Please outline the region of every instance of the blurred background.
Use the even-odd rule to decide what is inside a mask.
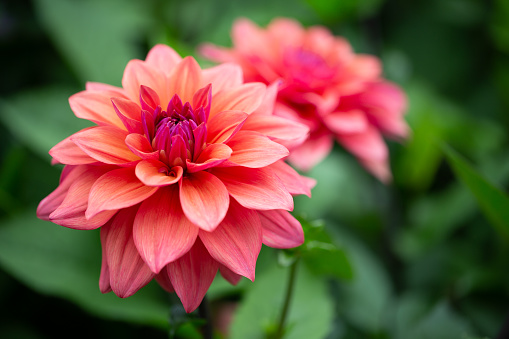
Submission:
[[[177,301],[152,283],[125,301],[99,292],[100,252],[99,231],[73,231],[35,218],[35,210],[39,201],[57,187],[61,167],[51,167],[48,150],[61,140],[89,124],[73,116],[67,101],[70,95],[84,89],[86,81],[98,81],[119,86],[124,68],[130,58],[144,58],[149,48],[157,43],[167,43],[183,55],[194,55],[202,66],[212,65],[197,56],[196,46],[204,41],[230,47],[229,30],[234,19],[243,15],[264,26],[275,16],[294,17],[304,25],[325,25],[335,34],[348,38],[356,52],[375,54],[383,60],[385,77],[405,88],[410,104],[406,118],[414,133],[405,144],[389,142],[394,182],[386,187],[364,171],[353,157],[337,146],[331,155],[307,175],[319,179],[312,198],[298,198],[295,210],[309,229],[320,229],[336,247],[332,252],[317,254],[299,267],[296,289],[289,318],[288,338],[470,339],[496,338],[509,311],[509,209],[504,192],[509,182],[509,153],[507,133],[509,121],[509,2],[504,0],[248,0],[127,1],[117,0],[22,0],[0,2],[0,301],[0,338],[54,338],[78,334],[98,338],[167,338],[170,328],[180,338],[200,338],[193,326],[200,321],[184,317]],[[284,256],[264,247],[258,262],[256,284],[244,279],[236,288],[217,278],[209,293],[217,328],[229,328],[230,338],[264,338],[277,319],[287,274]]]

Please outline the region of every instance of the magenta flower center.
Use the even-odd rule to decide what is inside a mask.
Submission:
[[[297,48],[293,49],[288,49],[284,55],[284,64],[290,72],[289,77],[297,83],[313,88],[319,86],[327,85],[327,81],[333,78],[336,72],[334,68],[330,67],[324,58],[312,51],[301,48]]]
[[[206,143],[206,115],[203,107],[193,110],[189,102],[183,104],[179,96],[175,94],[170,101],[166,110],[163,110],[159,105],[151,112],[145,109],[142,112],[142,123],[145,134],[151,144],[153,149],[160,151],[159,156],[160,160],[170,166],[181,166],[185,168],[187,159],[194,162],[199,156]]]

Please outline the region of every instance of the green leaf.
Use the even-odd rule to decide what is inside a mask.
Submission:
[[[146,27],[150,22],[149,15],[150,7],[147,2],[116,0],[103,1],[99,0],[84,0],[80,1],[62,0],[36,0],[35,5],[43,25],[50,36],[67,61],[74,69],[82,81],[96,81],[116,85],[120,85],[124,68],[129,60],[140,55],[136,43],[142,40]]]
[[[231,330],[231,339],[246,339],[265,338],[266,332],[274,328],[279,318],[288,277],[288,270],[273,265],[271,269],[264,271],[262,275],[258,275],[255,282],[245,296],[236,313]],[[300,339],[323,339],[329,332],[333,316],[333,304],[327,292],[327,286],[322,279],[318,279],[309,273],[305,266],[300,265],[297,269],[296,285],[290,307],[285,338]]]
[[[7,127],[13,135],[42,156],[49,159],[48,151],[56,144],[65,138],[81,129],[92,125],[92,123],[78,118],[74,115],[69,107],[68,101],[68,97],[74,93],[73,89],[54,87],[48,87],[41,89],[23,92],[6,100],[0,101],[0,109],[2,112],[0,119]]]
[[[165,328],[167,323],[168,306],[161,290],[155,284],[145,287],[133,296],[125,299],[119,298],[112,293],[102,295],[98,286],[101,261],[100,239],[98,231],[79,231],[69,229],[35,218],[35,208],[29,210],[24,214],[12,219],[3,221],[0,230],[0,265],[10,274],[40,293],[65,298],[74,302],[89,312],[102,317],[118,320],[140,323]]]
[[[450,147],[444,145],[443,150],[452,168],[457,176],[470,190],[475,197],[482,211],[495,227],[501,236],[509,240],[509,196],[494,186],[470,166],[466,160]]]

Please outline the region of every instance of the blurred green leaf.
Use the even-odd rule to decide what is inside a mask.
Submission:
[[[46,88],[23,92],[11,98],[0,101],[1,121],[5,124],[12,134],[43,157],[49,159],[48,151],[56,144],[65,138],[81,129],[93,125],[90,122],[77,118],[72,112],[68,104],[68,97],[74,93],[73,89],[54,87],[48,87]]]
[[[101,261],[100,257],[101,253],[99,235],[97,231],[80,231],[68,229],[36,218],[34,208],[15,218],[3,221],[0,227],[0,263],[7,272],[40,293],[61,297],[73,301],[91,313],[106,318],[163,327],[167,326],[168,305],[161,296],[161,290],[155,286],[147,286],[131,297],[124,299],[119,298],[112,293],[102,295],[98,286]]]
[[[305,0],[317,13],[322,19],[329,22],[334,21],[339,21],[351,19],[363,18],[371,15],[376,12],[383,2],[383,0]]]
[[[42,23],[49,35],[68,62],[83,82],[88,81],[102,82],[114,85],[120,85],[124,68],[130,59],[140,56],[137,45],[144,37],[145,28],[150,24],[150,2],[146,1],[142,2],[131,0],[112,0],[108,1],[94,0],[73,1],[69,0],[36,0],[35,4]]]
[[[454,171],[458,177],[470,190],[476,198],[479,205],[486,216],[496,228],[500,235],[509,240],[509,196],[491,184],[470,166],[461,156],[448,146],[444,146],[443,149]]]
[[[279,318],[288,277],[288,270],[275,266],[256,277],[256,281],[247,292],[234,317],[234,321],[231,330],[231,339],[244,339],[265,338],[265,331],[274,327]],[[333,315],[333,304],[327,292],[326,285],[322,279],[318,279],[307,271],[306,267],[301,265],[298,269],[294,293],[291,301],[285,338],[300,339],[323,339],[329,331]]]

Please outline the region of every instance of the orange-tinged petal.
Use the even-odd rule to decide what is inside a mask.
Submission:
[[[240,131],[226,144],[234,151],[227,162],[246,167],[255,168],[265,167],[289,155],[289,152],[287,148],[271,140],[265,136],[257,132],[251,131]]]
[[[266,89],[265,85],[261,83],[248,83],[232,89],[222,91],[216,94],[213,99],[210,115],[212,117],[222,111],[233,110],[242,111],[247,113],[251,113],[259,107],[263,100]]]
[[[86,90],[72,95],[69,99],[69,103],[72,110],[77,117],[95,122],[99,125],[110,125],[125,129],[123,124],[117,115],[111,102],[111,98],[117,93],[100,91],[92,91]]]
[[[309,170],[325,158],[330,152],[333,146],[333,140],[330,134],[320,134],[316,135],[312,135],[301,145],[293,149],[287,160],[298,169],[303,171],[307,171]]]
[[[107,210],[117,210],[133,206],[143,201],[156,192],[157,188],[146,186],[136,177],[134,168],[121,168],[110,171],[106,173],[96,180],[91,189],[89,194],[88,205],[85,215],[87,218],[91,218],[101,212]]]
[[[202,229],[208,231],[213,231],[224,218],[228,209],[230,200],[226,187],[217,177],[207,172],[202,171],[187,175],[179,182],[180,186],[180,199],[183,211],[189,220]]]
[[[141,109],[139,105],[132,101],[127,99],[119,98],[112,98],[111,100],[116,113],[121,120],[127,130],[131,133],[137,133],[142,134],[144,133],[143,128],[141,121]]]
[[[235,88],[239,86],[243,83],[243,79],[242,70],[238,65],[231,63],[226,63],[213,67],[212,67],[202,71],[203,81],[204,84],[212,83],[212,95],[216,94],[220,91]]]
[[[127,94],[123,88],[118,87],[107,84],[95,82],[87,82],[86,85],[86,90],[89,91],[100,91],[107,92],[111,93],[113,97],[115,97],[128,98]]]
[[[77,165],[90,164],[98,161],[87,154],[73,142],[71,141],[72,135],[60,142],[52,148],[49,152],[53,159],[59,163],[70,165]]]
[[[202,86],[201,68],[200,67],[194,58],[188,56],[181,61],[173,70],[169,78],[169,93],[179,95],[179,96],[183,103],[188,102],[192,102],[193,96]]]
[[[132,133],[126,136],[125,142],[126,146],[137,156],[143,159],[151,160],[155,160],[159,159],[159,151],[154,151],[150,143],[146,137],[140,134]]]
[[[189,221],[182,211],[180,204],[178,192],[178,187],[175,185],[158,189],[156,193],[142,203],[134,220],[133,233],[134,241],[139,252],[144,261],[154,273],[159,273],[164,266],[176,260],[189,251],[195,242],[198,232],[198,228]]]
[[[111,290],[118,296],[122,298],[129,297],[151,281],[154,275],[141,258],[134,243],[132,233],[132,225],[138,209],[138,205],[121,211],[105,225],[101,229],[101,240],[103,251],[103,258],[105,258],[107,263],[107,276],[102,273],[101,276],[102,286],[101,290],[104,294],[108,289],[105,280],[108,275]]]
[[[164,75],[168,76],[172,70],[182,59],[178,53],[168,46],[162,44],[158,44],[152,48],[147,55],[146,59],[146,63],[151,66],[162,72]]]
[[[219,265],[210,255],[200,240],[198,238],[191,250],[179,259],[171,263],[167,267],[167,272],[173,287],[176,293],[179,297],[187,313],[194,311],[199,306],[216,275]]]
[[[146,63],[140,60],[130,60],[125,69],[122,81],[123,88],[125,89],[128,94],[130,99],[135,102],[139,101],[140,90],[140,86],[143,85],[151,88],[159,95],[162,103],[166,103],[169,101],[167,89],[167,80],[163,73]]]
[[[270,170],[262,168],[258,169],[253,169],[240,167],[220,168],[215,167],[210,171],[219,178],[226,187],[228,191],[242,206],[253,209],[262,210],[278,209],[293,210],[293,199],[279,178],[276,177]]]
[[[260,220],[256,212],[241,206],[236,202],[232,200],[228,213],[221,224],[212,232],[200,230],[199,236],[205,246],[212,257],[235,273],[244,276],[253,281],[255,277],[255,272],[256,260],[260,251],[262,242],[262,230]]]
[[[282,117],[258,114],[254,113],[249,116],[243,126],[243,130],[250,130],[258,132],[272,138],[284,140],[294,140],[303,138],[308,134],[309,128],[305,125]]]
[[[157,160],[141,160],[136,166],[135,172],[138,179],[144,184],[148,186],[152,186],[156,187],[167,186],[175,183],[179,181],[183,174],[183,169],[179,166],[175,166],[170,169],[163,163]]]
[[[83,165],[87,167],[85,168],[79,177],[74,178],[69,188],[65,197],[59,207],[52,212],[49,216],[49,220],[62,226],[77,229],[88,230],[97,228],[105,224],[116,212],[115,210],[111,211],[104,211],[89,219],[86,218],[85,214],[88,204],[89,193],[92,186],[99,177],[111,169],[111,166],[89,166]]]
[[[223,111],[210,118],[207,124],[207,142],[212,143],[222,143],[226,142],[241,129],[248,116],[250,116],[246,113],[241,111]]]
[[[263,231],[263,243],[268,246],[275,248],[291,248],[299,246],[304,242],[304,233],[300,222],[293,217],[289,212],[282,210],[271,210],[267,211],[258,211]]]
[[[232,153],[232,149],[228,146],[224,144],[211,144],[204,148],[195,163],[191,162],[188,160],[186,161],[187,165],[187,171],[190,173],[201,171],[209,168],[217,166],[226,161],[230,157]]]
[[[316,181],[314,179],[308,178],[302,176],[298,173],[290,166],[281,160],[267,167],[271,171],[280,179],[290,194],[295,195],[304,194],[311,198],[311,188],[315,186]]]
[[[108,164],[126,164],[140,159],[139,157],[132,153],[126,145],[125,140],[128,134],[126,131],[110,126],[98,126],[77,133],[71,136],[70,140],[80,147],[83,151],[91,157],[101,162]]]
[[[275,104],[279,88],[281,84],[281,80],[277,80],[272,83],[268,86],[261,103],[258,107],[252,114],[272,115],[274,111]]]

